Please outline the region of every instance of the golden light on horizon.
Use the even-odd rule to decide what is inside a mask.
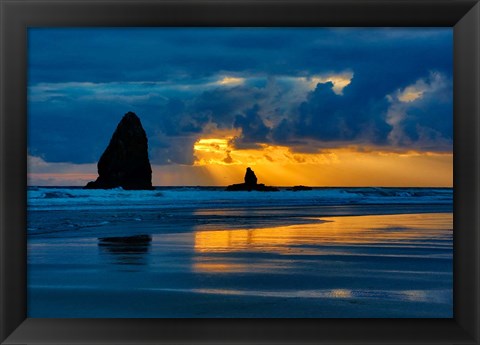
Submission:
[[[291,147],[278,145],[260,144],[250,148],[237,148],[234,140],[240,136],[240,130],[220,130],[213,128],[210,132],[195,142],[193,148],[195,160],[193,165],[170,164],[166,165],[152,165],[152,183],[156,186],[223,186],[243,182],[246,167],[251,167],[255,172],[259,183],[275,186],[291,186],[295,185],[318,186],[341,186],[440,187],[453,187],[453,153],[447,153],[412,151],[397,151],[393,148],[383,148],[350,146],[316,151],[312,149],[317,143],[312,143],[310,152],[297,152]],[[83,185],[97,177],[97,164],[48,163],[34,156],[29,162],[28,178],[31,185]]]
[[[228,155],[231,150],[229,149],[230,145],[229,143],[233,138],[233,136],[230,136],[226,138],[214,138],[200,139],[195,142],[194,146],[194,150],[196,158],[194,165],[199,166],[211,164],[228,164],[232,163],[228,161]]]
[[[260,183],[278,186],[306,185],[315,186],[438,186],[451,187],[453,182],[453,154],[449,153],[424,152],[418,151],[388,151],[383,148],[360,148],[353,146],[308,152],[295,152],[291,147],[277,145],[259,144],[254,148],[240,149],[235,147],[234,141],[237,133],[225,131],[220,134],[213,133],[211,137],[198,139],[194,146],[194,153],[196,158],[194,166],[206,169],[213,180],[211,185],[224,185],[242,182],[246,167],[250,166],[255,171]]]
[[[243,149],[236,148],[233,141],[237,137],[233,134],[229,134],[223,138],[203,138],[196,141],[194,145],[194,151],[196,159],[194,165],[198,166],[213,165],[250,165],[255,166],[263,163],[268,164],[284,164],[288,163],[299,164],[304,164],[308,163],[313,164],[321,163],[325,164],[329,164],[337,160],[336,154],[330,150],[328,152],[306,153],[301,153],[293,152],[291,148],[287,146],[275,145],[270,145],[262,143],[257,144],[255,148]]]

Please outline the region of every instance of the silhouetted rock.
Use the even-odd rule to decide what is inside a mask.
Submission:
[[[254,172],[249,166],[246,171],[245,177],[244,179],[245,183],[235,184],[227,186],[226,191],[266,191],[264,192],[271,191],[279,191],[279,189],[275,187],[270,186],[266,186],[263,184],[257,184],[257,178]]]
[[[291,188],[288,188],[288,190],[293,191],[306,191],[314,189],[311,187],[300,185],[297,186],[295,186]]]
[[[245,184],[249,186],[253,186],[257,185],[257,178],[255,174],[251,169],[249,166],[246,171],[246,173],[244,179]]]
[[[112,136],[109,144],[97,164],[99,177],[94,181],[89,182],[84,188],[89,189],[107,189],[119,187],[128,190],[137,190],[152,189],[152,181],[151,183],[152,171],[148,156],[148,142],[146,134],[137,115],[132,112],[128,112],[121,120]]]
[[[248,185],[244,183],[240,183],[242,184],[235,184],[227,186],[226,191],[279,191],[279,189],[275,187],[269,186],[265,186],[264,184]]]

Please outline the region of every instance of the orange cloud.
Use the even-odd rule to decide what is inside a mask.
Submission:
[[[226,76],[222,78],[215,84],[222,85],[239,85],[244,83],[245,82],[245,78],[233,77]]]
[[[195,143],[194,148],[196,159],[194,166],[205,168],[213,179],[211,185],[222,185],[241,182],[247,165],[253,168],[261,183],[279,186],[287,186],[303,184],[313,186],[452,186],[453,176],[453,154],[415,151],[390,151],[373,147],[360,149],[354,146],[332,149],[310,153],[299,153],[286,146],[260,144],[254,149],[238,149],[232,144],[236,133],[224,131],[216,136],[200,139]]]

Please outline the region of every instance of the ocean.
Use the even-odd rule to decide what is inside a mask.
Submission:
[[[326,317],[393,317],[450,318],[453,314],[452,290],[453,226],[453,188],[315,188],[303,191],[293,191],[283,187],[277,192],[226,192],[222,187],[157,187],[152,191],[87,190],[77,187],[28,187],[28,317],[169,317]]]

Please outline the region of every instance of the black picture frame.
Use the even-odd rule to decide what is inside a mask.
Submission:
[[[479,344],[479,289],[480,283],[479,188],[480,116],[479,112],[480,68],[480,4],[473,0],[400,0],[390,1],[368,0],[299,0],[265,0],[225,1],[207,0],[147,1],[121,0],[117,1],[65,0],[0,0],[1,47],[0,58],[1,66],[0,169],[0,251],[1,282],[0,289],[0,343],[5,344],[256,344],[304,344],[309,343],[394,344]],[[26,188],[27,182],[26,71],[27,28],[43,26],[325,26],[417,26],[445,26],[454,28],[454,317],[450,319],[31,319],[26,317]]]

